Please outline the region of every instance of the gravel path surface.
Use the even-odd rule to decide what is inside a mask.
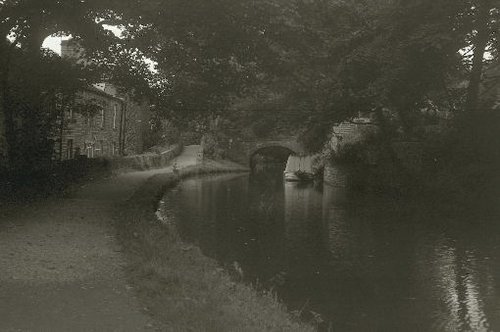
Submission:
[[[172,171],[169,167],[163,169],[129,173],[98,182],[90,183],[64,198],[52,199],[26,205],[0,206],[0,331],[131,331],[154,330],[158,328],[139,303],[132,288],[127,285],[123,270],[124,263],[113,226],[119,206],[128,200],[141,185],[153,175]],[[189,146],[175,161],[179,168],[195,164],[199,146]]]

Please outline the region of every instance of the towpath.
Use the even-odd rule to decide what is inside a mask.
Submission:
[[[139,303],[132,288],[127,284],[123,269],[125,263],[115,236],[114,224],[119,206],[132,197],[136,190],[154,175],[172,171],[171,167],[161,169],[127,173],[108,179],[87,184],[66,197],[50,199],[26,205],[0,206],[0,331],[130,331],[153,330],[158,328]],[[181,168],[195,163],[200,146],[188,146],[174,162]]]

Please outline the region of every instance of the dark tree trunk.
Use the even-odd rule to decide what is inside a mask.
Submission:
[[[4,130],[6,142],[6,149],[7,159],[9,164],[8,167],[10,168],[14,167],[15,161],[17,159],[15,147],[18,145],[17,142],[16,132],[11,102],[6,88],[2,87],[2,105],[2,109],[4,116]]]
[[[21,159],[22,166],[27,169],[36,169],[46,167],[50,159],[51,151],[48,151],[48,138],[49,133],[45,127],[45,116],[41,98],[43,88],[38,82],[37,76],[41,65],[41,47],[47,31],[44,28],[42,15],[37,12],[37,15],[30,23],[29,37],[23,46],[26,63],[33,79],[26,81],[25,92],[23,95],[22,106],[23,110],[19,115],[22,120],[22,125],[19,138],[22,142],[23,155]]]
[[[15,148],[18,144],[16,135],[16,131],[13,113],[13,106],[12,99],[10,95],[9,81],[12,53],[15,46],[14,44],[10,45],[6,45],[2,45],[2,49],[0,53],[3,59],[0,70],[1,75],[0,86],[1,111],[3,112],[3,126],[2,131],[5,136],[6,146],[5,145],[8,165],[9,168],[14,167],[14,162],[17,158]]]
[[[486,50],[490,37],[489,23],[491,6],[488,1],[484,1],[480,4],[478,4],[477,12],[476,27],[477,34],[474,43],[474,51],[472,69],[471,71],[466,103],[466,110],[470,112],[478,111],[480,107],[480,102],[479,98],[482,75],[484,64],[484,58]]]

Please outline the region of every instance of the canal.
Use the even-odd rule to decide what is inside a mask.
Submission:
[[[396,197],[385,197],[371,193],[362,194],[345,189],[311,184],[283,183],[281,173],[263,172],[258,175],[228,175],[197,178],[184,181],[165,196],[166,213],[175,220],[178,230],[185,241],[198,245],[205,254],[216,259],[237,277],[254,284],[257,288],[274,290],[290,310],[300,314],[302,318],[320,322],[320,330],[329,331],[491,331],[500,330],[500,229],[496,224],[479,218],[475,220],[454,218],[428,211],[417,202]]]

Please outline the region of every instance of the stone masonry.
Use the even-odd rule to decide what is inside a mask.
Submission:
[[[94,87],[90,87],[78,93],[77,102],[84,103],[91,101],[101,106],[100,111],[93,115],[81,114],[71,109],[65,112],[64,129],[60,138],[62,144],[56,147],[56,156],[58,153],[62,160],[72,159],[80,155],[84,155],[89,158],[118,156],[123,149],[123,135],[124,121],[123,121],[125,106],[124,102],[120,99],[112,96]]]
[[[148,128],[148,122],[150,115],[149,104],[146,100],[138,101],[132,98],[132,94],[108,83],[99,83],[85,89],[78,94],[82,103],[94,100],[103,105],[103,110],[88,120],[84,115],[71,112],[69,121],[66,119],[66,127],[62,136],[62,149],[61,153],[62,159],[74,158],[77,154],[85,155],[90,158],[101,157],[110,157],[118,155],[132,155],[144,153],[144,134]],[[84,53],[81,47],[75,42],[71,40],[63,41],[61,56],[81,64],[85,64]]]

